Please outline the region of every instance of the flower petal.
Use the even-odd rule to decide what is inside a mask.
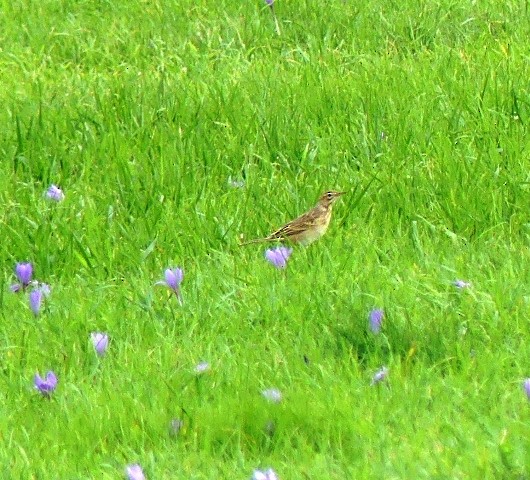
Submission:
[[[54,184],[52,184],[48,189],[46,193],[46,195],[48,198],[57,202],[64,200],[64,193],[59,187]]]
[[[109,339],[108,335],[106,333],[96,332],[92,332],[91,335],[91,339],[94,347],[96,351],[99,356],[103,356],[105,354],[108,347]]]
[[[453,284],[454,286],[460,289],[464,289],[470,287],[471,285],[471,283],[460,279],[458,279],[453,282]]]
[[[272,249],[267,249],[265,253],[265,258],[273,265],[277,268],[285,268],[288,260],[292,252],[292,248],[288,248],[283,246]]]
[[[48,397],[55,390],[58,381],[56,376],[53,371],[48,371],[44,380],[37,372],[34,377],[34,384],[36,389],[44,396]]]
[[[181,268],[178,267],[173,269],[169,268],[165,269],[165,281],[169,288],[173,289],[173,290],[177,291],[183,279],[183,272]]]
[[[55,389],[57,384],[57,378],[54,372],[52,371],[48,371],[46,377],[46,382],[51,390]]]
[[[201,361],[200,363],[196,365],[194,369],[195,373],[200,374],[204,373],[210,369],[210,367],[209,363],[205,361]]]
[[[15,269],[15,273],[20,283],[25,287],[30,284],[32,278],[33,272],[33,267],[31,263],[27,262],[21,262],[16,264]]]
[[[370,328],[373,333],[378,334],[380,331],[382,326],[382,322],[384,315],[384,311],[381,309],[374,309],[370,312],[369,317],[369,324]]]
[[[127,476],[128,480],[145,480],[145,476],[141,467],[139,464],[131,464],[126,467],[125,472]]]
[[[282,394],[280,390],[276,388],[268,388],[270,389],[266,389],[261,392],[263,397],[269,401],[273,403],[280,403],[282,399]]]
[[[529,400],[530,400],[530,378],[528,378],[524,380],[523,384],[523,388]]]
[[[29,293],[29,299],[30,307],[34,315],[38,315],[40,311],[42,304],[43,294],[41,290],[37,288]]]
[[[376,372],[372,378],[371,386],[381,382],[387,378],[389,371],[387,367],[383,366],[381,369]]]

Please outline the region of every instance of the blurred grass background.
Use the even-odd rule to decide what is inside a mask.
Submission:
[[[306,478],[528,478],[527,402],[520,382],[528,375],[529,253],[529,173],[527,125],[529,111],[528,12],[526,2],[406,2],[276,1],[274,7],[282,35],[277,36],[271,11],[263,2],[193,1],[20,1],[0,2],[0,229],[2,347],[2,478],[118,478],[126,463],[141,462],[148,478],[248,478],[254,468],[272,466],[283,480]],[[263,235],[312,206],[320,194],[331,188],[350,192],[337,206],[329,232],[319,243],[294,252],[285,271],[277,271],[263,259],[264,246],[239,248],[238,241]],[[9,293],[15,261],[33,261],[38,279],[50,283],[53,292],[42,315],[34,319],[23,296]],[[156,281],[174,264],[184,267],[183,308]],[[50,403],[31,391],[34,372],[55,369],[60,384]],[[95,331],[107,331],[112,341],[107,357],[98,363],[87,337]],[[368,330],[368,313],[374,306],[386,310],[382,335],[375,336]],[[274,385],[285,395],[281,405],[268,405],[259,392]],[[51,204],[43,194],[52,182],[64,189],[65,201]],[[370,388],[371,375],[383,364],[390,368],[388,383]],[[182,417],[186,426],[176,439],[168,434],[169,421]],[[197,379],[192,370],[201,359],[211,362],[212,370]],[[450,284],[458,277],[473,283],[462,292]],[[275,423],[273,436],[264,426]]]

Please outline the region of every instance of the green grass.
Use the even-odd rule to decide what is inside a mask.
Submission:
[[[199,1],[1,1],[0,8],[0,232],[1,403],[0,412],[0,476],[4,479],[122,479],[125,465],[139,462],[149,479],[248,479],[255,468],[273,467],[281,479],[530,479],[529,403],[520,383],[529,375],[530,262],[529,15],[525,2],[389,2],[275,1],[280,36],[265,2]],[[264,260],[265,245],[238,247],[240,240],[262,236],[311,206],[327,188],[350,192],[336,207],[330,231],[317,244],[295,250],[285,270],[277,270]],[[52,293],[39,317],[32,315],[25,294],[8,291],[18,261],[33,261],[36,278],[51,285]],[[184,268],[183,304],[157,283],[168,265]],[[58,388],[48,402],[33,389],[33,374],[53,369],[59,377]],[[111,341],[106,357],[98,359],[88,338],[93,331],[108,331]],[[385,310],[383,332],[376,336],[368,330],[368,312],[377,307]],[[64,188],[65,201],[53,204],[43,195],[52,182]],[[274,386],[284,394],[281,404],[268,404],[259,392]],[[384,364],[390,371],[387,382],[371,387],[371,376]],[[179,417],[185,425],[177,437],[169,435],[168,424]],[[192,370],[203,359],[212,367],[199,377]],[[457,290],[451,283],[458,278],[472,282],[470,289]],[[244,188],[232,188],[228,179],[244,180]]]

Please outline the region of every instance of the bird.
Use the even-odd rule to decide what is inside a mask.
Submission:
[[[328,191],[320,196],[318,203],[315,207],[298,217],[287,223],[266,237],[254,239],[240,244],[241,246],[256,243],[281,240],[288,240],[293,243],[298,243],[305,246],[310,244],[318,239],[325,234],[330,222],[332,213],[332,207],[335,201],[346,192]]]

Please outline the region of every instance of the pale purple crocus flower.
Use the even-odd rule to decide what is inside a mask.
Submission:
[[[35,288],[37,289],[32,290],[29,295],[29,301],[30,307],[35,316],[37,316],[38,315],[40,311],[42,306],[42,302],[44,295],[43,291],[39,288]]]
[[[195,373],[199,375],[204,373],[208,371],[210,368],[210,367],[209,363],[205,361],[201,361],[200,363],[196,365],[194,369]]]
[[[390,370],[386,367],[384,366],[376,372],[372,378],[371,386],[379,383],[386,379]]]
[[[272,403],[280,403],[282,399],[282,394],[280,390],[276,388],[268,388],[270,389],[266,389],[261,392],[264,398]]]
[[[263,471],[261,470],[255,470],[251,479],[252,480],[279,480],[279,478],[272,468]]]
[[[270,7],[272,7],[274,3],[274,0],[264,0],[266,4]]]
[[[21,284],[25,287],[29,285],[32,279],[33,271],[33,265],[29,262],[21,262],[16,264],[15,271],[17,278]]]
[[[15,273],[19,283],[11,285],[10,289],[13,292],[17,292],[21,290],[26,288],[31,283],[33,272],[33,267],[31,263],[27,262],[18,262],[15,267]]]
[[[45,397],[49,397],[56,388],[58,380],[54,372],[52,371],[48,371],[44,379],[37,373],[34,378],[34,384],[36,389]]]
[[[524,380],[523,384],[523,388],[529,400],[530,400],[530,378],[528,378]]]
[[[180,285],[183,279],[183,270],[179,267],[175,268],[166,268],[164,275],[165,279],[156,283],[156,285],[165,285],[171,289],[175,294],[180,304],[182,305],[182,296],[180,290]]]
[[[288,248],[283,246],[281,246],[274,249],[267,249],[265,253],[265,258],[273,265],[277,268],[286,268],[287,261],[292,253],[292,248]]]
[[[48,198],[57,202],[64,200],[65,196],[64,197],[64,192],[59,187],[54,184],[52,184],[48,189],[46,193],[46,195]]]
[[[384,315],[384,311],[381,309],[374,309],[370,312],[369,317],[369,322],[370,330],[375,334],[376,334],[380,333],[382,327],[382,323]]]
[[[91,339],[95,350],[98,356],[103,356],[106,352],[109,342],[109,338],[106,333],[96,332],[92,332],[91,335]]]
[[[181,268],[178,267],[173,269],[169,268],[165,270],[165,281],[168,287],[175,291],[178,290],[183,279],[183,272]]]
[[[460,289],[464,289],[470,287],[471,285],[471,283],[460,279],[458,279],[453,282],[453,284],[454,286]]]
[[[145,476],[141,467],[139,464],[133,464],[126,466],[125,471],[128,480],[145,480]]]

